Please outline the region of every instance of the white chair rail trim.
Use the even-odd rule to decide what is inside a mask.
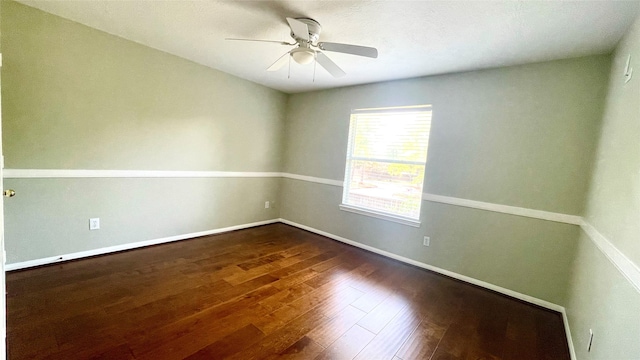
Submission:
[[[427,201],[519,216],[580,226],[598,248],[640,293],[640,268],[623,254],[616,246],[580,216],[519,207],[427,193],[423,193],[422,199]],[[225,171],[191,171],[137,170],[99,170],[53,169],[4,169],[3,177],[9,179],[42,178],[270,178],[279,177],[339,187],[343,186],[343,181],[282,172],[247,172]]]

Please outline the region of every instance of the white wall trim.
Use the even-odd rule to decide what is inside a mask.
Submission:
[[[374,253],[425,269],[438,273],[472,284],[504,294],[523,301],[527,302],[549,309],[560,312],[565,308],[561,306],[541,299],[540,299],[495,285],[490,283],[427,264],[392,253],[351,240],[301,224],[281,218],[280,222],[305,230],[351,245]]]
[[[573,360],[577,360],[577,359],[570,329],[569,322],[566,311],[567,310],[563,307],[561,311],[562,316],[566,335],[571,359]]]
[[[367,209],[363,209],[345,204],[340,204],[339,207],[340,210],[355,213],[361,215],[368,216],[376,218],[394,222],[414,227],[420,227],[421,223],[419,220],[408,219],[394,216],[374,211]]]
[[[570,224],[575,225],[580,225],[582,220],[580,216],[552,212],[506,205],[492,203],[473,200],[426,193],[422,193],[422,200],[428,201],[484,210],[525,217]],[[343,186],[343,182],[338,180],[326,179],[308,176],[299,175],[287,173],[281,175],[286,178],[336,186]]]
[[[220,233],[249,228],[279,222],[278,218],[269,220],[244,224],[221,228],[167,237],[125,244],[72,253],[21,262],[8,264],[5,265],[5,270],[10,271],[23,269],[38,266],[50,264],[88,257],[107,254],[127,250],[143,247],[172,242]]]
[[[318,183],[322,184],[335,186],[342,187],[344,184],[343,180],[336,180],[316,177],[301,175],[289,173],[282,173],[282,177],[310,182]]]
[[[590,224],[584,220],[579,224],[582,229],[589,237],[600,251],[605,255],[622,274],[635,288],[640,293],[640,268],[628,258],[612,243]]]
[[[513,215],[533,218],[575,225],[580,225],[582,220],[580,216],[558,213],[519,207],[492,203],[466,199],[439,195],[426,193],[423,193],[423,200],[459,206],[485,210]]]
[[[281,177],[283,173],[277,172],[242,172],[220,171],[175,171],[153,170],[91,170],[69,169],[5,169],[3,173],[3,178],[227,178],[231,177],[238,178],[253,178],[276,177]]]
[[[281,172],[239,172],[217,171],[166,171],[144,170],[86,170],[64,169],[5,169],[3,174],[4,178],[127,178],[253,178],[280,177],[328,185],[343,187],[343,181]],[[422,194],[422,200],[472,208],[520,216],[575,225],[580,225],[582,221],[580,216],[571,215],[499,204],[426,193]]]

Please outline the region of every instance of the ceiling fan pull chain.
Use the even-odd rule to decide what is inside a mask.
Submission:
[[[314,63],[313,78],[312,82],[315,82],[315,78],[316,68],[317,60],[315,52],[314,55]]]

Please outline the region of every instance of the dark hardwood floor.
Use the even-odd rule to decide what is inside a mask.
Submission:
[[[486,290],[392,260],[283,224],[265,226],[11,273],[7,273],[8,337],[9,359],[271,359],[466,359],[519,359],[569,359],[568,348],[560,315]]]

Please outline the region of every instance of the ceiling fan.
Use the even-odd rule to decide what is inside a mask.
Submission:
[[[225,40],[248,41],[265,42],[276,43],[287,46],[294,46],[288,51],[275,61],[272,65],[267,68],[267,71],[276,71],[280,69],[292,59],[299,64],[308,64],[314,61],[314,79],[316,62],[334,77],[341,77],[347,75],[341,68],[321,51],[337,52],[373,58],[377,58],[378,52],[376,48],[347,44],[327,42],[318,42],[322,28],[318,22],[309,18],[286,18],[291,30],[291,36],[295,42],[292,43],[281,41],[228,38]]]

